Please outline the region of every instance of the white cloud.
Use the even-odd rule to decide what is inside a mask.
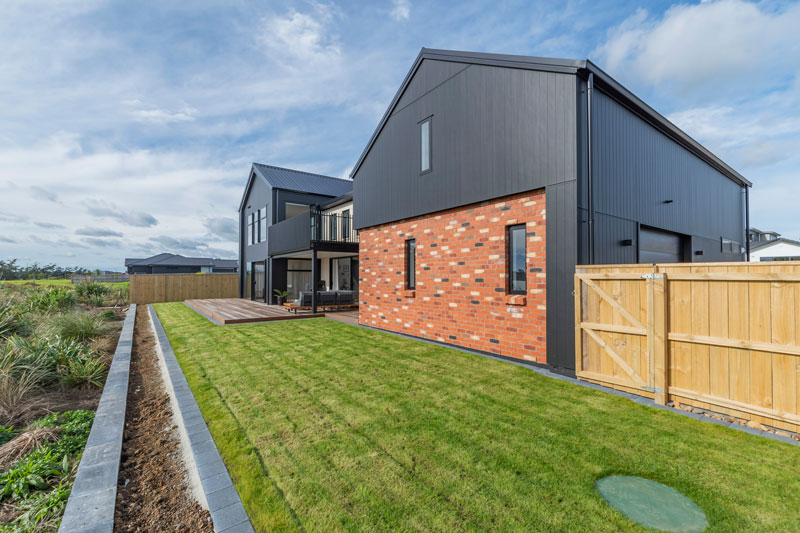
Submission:
[[[410,0],[392,0],[393,7],[390,14],[393,19],[397,21],[408,20],[410,17]]]
[[[731,90],[749,92],[775,83],[775,67],[784,72],[786,65],[800,65],[800,46],[796,37],[796,28],[800,15],[800,4],[792,5],[781,11],[770,10],[766,5],[738,0],[722,0],[672,6],[660,17],[655,17],[640,9],[619,25],[608,32],[608,39],[592,53],[609,73],[623,80],[638,81],[653,85],[664,84],[666,91],[675,90],[688,94],[702,92],[706,95],[716,97]]]
[[[148,123],[162,124],[166,124],[178,122],[190,122],[195,120],[196,109],[192,108],[187,108],[186,110],[173,112],[165,109],[141,109],[130,111],[135,120]]]
[[[211,217],[206,219],[204,223],[211,236],[234,242],[238,242],[238,225],[236,219],[228,217]]]
[[[276,15],[265,17],[262,22],[262,30],[258,38],[265,48],[264,52],[272,59],[293,70],[304,70],[325,65],[328,69],[341,60],[342,52],[338,37],[331,29],[335,14],[333,6],[317,3],[312,5],[311,11],[305,13],[293,10],[282,16]]]
[[[54,192],[49,190],[45,190],[44,188],[36,186],[31,186],[30,189],[32,193],[33,197],[39,200],[53,202],[58,203],[58,195]]]
[[[151,214],[141,211],[126,211],[122,210],[114,203],[95,199],[87,201],[87,212],[94,217],[103,218],[111,218],[116,219],[128,225],[140,227],[150,227],[158,224],[158,220]]]
[[[80,235],[94,237],[123,237],[122,233],[105,228],[82,227],[75,230],[75,234]]]

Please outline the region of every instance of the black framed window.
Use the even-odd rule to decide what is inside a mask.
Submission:
[[[255,230],[254,226],[255,214],[250,212],[248,219],[248,234],[247,241],[250,245],[255,243],[254,237],[255,239]]]
[[[508,283],[507,292],[510,294],[527,294],[526,257],[526,229],[525,224],[520,224],[507,227],[507,277]]]
[[[432,137],[431,133],[432,121],[432,117],[428,117],[419,123],[420,127],[420,152],[421,156],[420,163],[420,173],[426,173],[432,171]]]
[[[267,240],[267,208],[265,205],[260,211],[259,234],[259,242],[263,242]]]
[[[406,289],[415,289],[415,259],[416,243],[415,239],[406,240]]]
[[[329,231],[330,241],[337,241],[337,222],[338,216],[335,214],[333,214],[328,216],[329,224]]]
[[[342,231],[344,240],[349,240],[350,228],[350,209],[342,211]]]

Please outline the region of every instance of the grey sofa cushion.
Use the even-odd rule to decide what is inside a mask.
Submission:
[[[318,305],[336,305],[336,291],[320,291],[318,294]]]
[[[353,291],[336,291],[336,300],[338,305],[353,305]]]

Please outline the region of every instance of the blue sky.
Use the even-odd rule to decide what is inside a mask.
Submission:
[[[796,36],[800,3],[725,1],[679,3],[468,1],[458,3],[393,0],[374,2],[171,2],[140,2],[8,0],[0,5],[0,257],[121,270],[123,258],[171,251],[188,255],[236,256],[236,208],[252,161],[346,177],[421,47],[590,59],[754,182],[751,205],[753,226],[800,238],[800,43]]]

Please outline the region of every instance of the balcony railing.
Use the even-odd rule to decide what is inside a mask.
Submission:
[[[358,232],[353,228],[352,217],[338,214],[334,214],[316,213],[312,218],[311,237],[312,242],[354,243],[359,243]]]

